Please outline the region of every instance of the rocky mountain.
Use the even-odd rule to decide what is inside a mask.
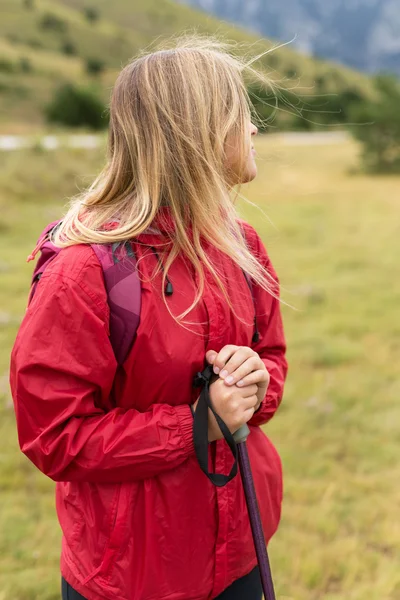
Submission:
[[[373,72],[384,70],[400,74],[400,0],[179,0],[186,3],[255,31],[280,41],[287,42],[295,38],[293,44],[299,49],[306,53],[335,60],[364,71]]]

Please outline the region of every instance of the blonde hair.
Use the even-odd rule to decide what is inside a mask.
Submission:
[[[180,323],[200,300],[204,289],[204,266],[210,271],[233,312],[233,307],[219,275],[202,247],[201,237],[228,256],[260,286],[276,296],[276,282],[250,251],[239,223],[235,203],[238,193],[231,189],[225,161],[225,146],[228,135],[237,142],[238,163],[243,174],[248,160],[251,106],[244,79],[245,71],[268,86],[269,80],[251,66],[258,56],[248,62],[232,53],[232,46],[210,37],[191,35],[174,40],[173,46],[143,54],[128,64],[119,74],[111,98],[108,161],[106,166],[88,190],[71,201],[69,209],[53,236],[53,241],[59,248],[81,243],[104,243],[125,242],[138,236],[149,228],[161,207],[168,205],[175,225],[175,231],[168,241],[169,252],[163,275],[163,299],[168,309],[164,289],[169,267],[181,252],[191,262],[199,276],[199,288],[193,304],[179,316],[170,315]],[[117,218],[118,225],[110,231],[104,226]],[[193,236],[188,236],[189,224]]]

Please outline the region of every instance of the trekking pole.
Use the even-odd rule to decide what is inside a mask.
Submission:
[[[276,600],[275,597],[269,560],[259,510],[247,448],[246,441],[250,431],[247,425],[244,425],[233,435],[224,422],[215,411],[210,398],[209,389],[212,378],[215,377],[212,365],[207,365],[203,371],[196,374],[193,383],[194,387],[203,387],[194,416],[193,432],[195,451],[201,469],[214,485],[222,487],[231,481],[237,474],[237,464],[239,464],[250,522],[261,578],[265,600]],[[208,421],[210,409],[213,414],[234,458],[234,462],[229,475],[210,472],[208,466],[209,462]]]
[[[238,448],[239,464],[248,511],[258,563],[260,571],[261,579],[265,600],[276,600],[274,590],[269,559],[256,495],[246,441],[250,431],[247,425],[243,425],[233,436]]]

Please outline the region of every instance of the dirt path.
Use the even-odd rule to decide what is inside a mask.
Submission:
[[[102,142],[104,136],[94,135],[80,135],[79,134],[58,136],[54,135],[47,135],[42,137],[34,136],[8,135],[0,135],[0,151],[6,151],[19,150],[25,148],[40,147],[46,150],[53,150],[63,147],[89,149],[98,147]],[[324,145],[337,143],[341,143],[348,138],[348,134],[343,131],[338,131],[332,132],[328,131],[326,132],[289,132],[273,134],[268,134],[272,141],[275,139],[281,143],[292,146],[295,145],[301,146],[308,145]]]

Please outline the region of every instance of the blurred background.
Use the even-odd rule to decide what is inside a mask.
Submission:
[[[260,64],[280,87],[276,97],[260,89],[248,90],[264,123],[256,142],[260,176],[243,191],[252,204],[239,200],[239,213],[256,227],[265,243],[281,279],[284,315],[291,367],[281,411],[265,429],[282,455],[285,475],[285,495],[281,527],[269,547],[279,600],[400,600],[400,491],[400,382],[398,372],[400,357],[400,287],[398,264],[400,253],[400,5],[398,0],[184,0],[0,0],[0,593],[0,600],[55,600],[59,598],[59,559],[61,535],[54,511],[54,483],[37,471],[19,451],[12,401],[8,385],[9,352],[25,310],[32,267],[24,262],[45,224],[61,216],[67,198],[92,181],[104,162],[108,99],[119,69],[137,52],[159,40],[187,30],[213,33],[240,42],[237,52],[270,50]]]

